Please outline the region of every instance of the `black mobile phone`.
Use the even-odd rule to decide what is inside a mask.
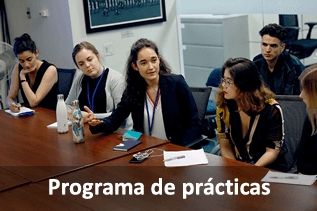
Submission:
[[[131,163],[141,163],[148,158],[149,157],[147,157],[143,159],[139,160],[134,157],[128,162]]]

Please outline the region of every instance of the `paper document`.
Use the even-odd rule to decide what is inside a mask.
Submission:
[[[57,128],[57,122],[53,123],[47,126],[47,128]],[[68,120],[68,126],[72,125],[72,122]]]
[[[301,175],[297,174],[285,173],[269,171],[268,172],[265,177],[260,181],[263,182],[268,182],[283,183],[288,184],[307,185],[311,185],[316,181],[316,177],[317,175]]]
[[[14,116],[22,117],[25,116],[29,116],[33,115],[35,111],[29,108],[25,107],[20,107],[20,111],[17,113],[15,113],[10,110],[9,109],[5,110],[5,112]]]
[[[198,150],[176,151],[164,151],[163,156],[164,154],[164,163],[166,167],[174,167],[187,166],[204,164],[208,164],[208,160],[202,148]]]

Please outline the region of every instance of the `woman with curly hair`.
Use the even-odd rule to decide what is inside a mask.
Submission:
[[[90,129],[92,133],[111,133],[119,127],[131,112],[135,130],[150,135],[160,138],[169,140],[173,143],[179,145],[185,145],[191,142],[200,135],[201,124],[198,118],[198,113],[194,98],[182,75],[173,75],[165,60],[161,56],[155,43],[143,37],[132,45],[129,57],[126,64],[126,87],[121,101],[110,117],[102,119],[96,119],[95,115],[86,106],[85,108],[90,114],[89,119]]]
[[[246,162],[260,166],[271,166],[278,156],[281,148],[284,142],[283,120],[282,111],[280,107],[274,99],[276,95],[265,87],[258,70],[254,63],[247,59],[240,58],[228,59],[222,67],[222,80],[217,95],[216,103],[217,107],[217,130],[221,153],[223,157],[234,159],[241,161]]]

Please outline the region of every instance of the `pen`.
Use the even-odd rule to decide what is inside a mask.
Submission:
[[[273,176],[269,178],[274,179],[298,179],[298,176],[284,176],[286,177],[281,176],[283,177]]]
[[[15,104],[18,105],[17,101],[16,100],[15,98],[14,100]],[[17,108],[20,110],[20,107]]]
[[[166,159],[162,161],[166,161],[165,162],[174,160],[179,159],[185,158],[184,154],[183,156],[178,156],[167,159]]]

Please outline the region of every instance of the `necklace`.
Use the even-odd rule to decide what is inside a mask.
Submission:
[[[153,94],[157,93],[158,87],[156,88],[152,88],[152,89],[148,87],[147,90],[149,93]]]

